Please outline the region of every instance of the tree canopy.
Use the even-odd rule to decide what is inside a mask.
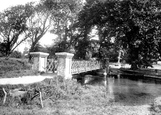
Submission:
[[[37,47],[37,45],[42,37],[50,30],[53,25],[52,25],[54,21],[52,20],[52,16],[51,12],[49,12],[47,8],[44,4],[40,2],[41,3],[39,3],[35,6],[34,6],[33,10],[34,10],[33,14],[30,16],[28,22],[27,21],[28,30],[29,36],[30,34],[28,41],[30,42],[31,48],[30,46],[30,51],[34,51],[35,47]]]
[[[25,35],[21,40],[19,39],[20,35],[25,34],[25,33],[28,29],[26,23],[28,19],[31,15],[33,13],[32,6],[31,4],[28,4],[24,5],[20,5],[8,8],[4,12],[0,13],[0,35],[2,39],[0,46],[1,48],[1,53],[3,53],[7,56],[11,54],[14,49],[26,39],[27,39],[28,35]]]
[[[44,4],[52,14],[52,20],[54,20],[53,29],[52,28],[51,32],[58,35],[58,37],[56,41],[59,47],[60,47],[59,50],[62,51],[68,51],[70,48],[74,38],[76,37],[74,28],[74,24],[75,24],[77,20],[78,14],[81,10],[82,6],[82,0],[74,0],[60,1],[60,2],[53,0],[42,0]]]
[[[55,46],[49,49],[57,48],[53,51],[69,51],[74,49],[74,52],[77,59],[85,59],[89,57],[96,56],[100,59],[103,59],[107,57],[113,57],[111,54],[112,52],[116,57],[117,51],[122,50],[126,52],[126,61],[132,65],[132,68],[144,67],[151,66],[153,62],[157,61],[161,55],[161,41],[160,37],[161,33],[161,0],[94,0],[86,0],[85,4],[82,0],[68,0],[64,1],[46,0],[41,0],[40,3],[35,6],[31,4],[21,5],[9,8],[3,12],[0,13],[0,41],[0,49],[5,55],[9,55],[16,47],[26,39],[30,38],[32,42],[31,49],[33,49],[45,33],[48,31],[58,35],[58,37],[55,41]],[[95,30],[99,40],[92,39],[91,30]],[[21,35],[24,35],[23,39],[19,39]],[[114,38],[114,42],[111,42],[111,38]]]
[[[80,31],[86,31],[90,30],[93,26],[97,26],[97,28],[99,32],[100,50],[102,49],[109,50],[109,41],[111,37],[115,37],[115,42],[119,47],[124,49],[126,50],[128,55],[126,61],[132,64],[132,68],[136,68],[141,66],[141,65],[145,66],[143,67],[150,66],[153,62],[158,60],[159,54],[159,48],[161,22],[161,2],[158,0],[144,0],[140,1],[136,0],[122,0],[118,1],[112,0],[107,0],[103,2],[98,0],[92,1],[89,0],[84,7],[84,9],[80,12],[79,17],[79,25]]]

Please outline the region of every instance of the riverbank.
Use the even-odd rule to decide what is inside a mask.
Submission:
[[[151,113],[150,109],[151,105],[144,105],[146,104],[139,105],[135,105],[121,104],[116,101],[114,95],[111,95],[108,89],[107,91],[103,85],[81,85],[76,82],[69,84],[72,82],[67,82],[67,84],[63,82],[60,83],[61,87],[55,87],[55,86],[57,82],[53,82],[55,83],[51,85],[49,81],[49,85],[42,87],[46,90],[42,93],[47,92],[46,94],[48,94],[43,97],[43,102],[44,106],[42,109],[39,102],[37,102],[39,98],[36,99],[32,102],[28,104],[23,104],[17,97],[13,98],[11,98],[10,103],[11,104],[7,103],[6,105],[0,105],[0,115],[150,115]],[[23,78],[23,83],[30,83],[35,81],[36,80],[41,81],[45,79],[44,76],[46,75],[43,75],[38,79],[39,76],[33,77],[28,77],[29,81]],[[43,83],[39,85],[40,87],[44,85],[44,81]],[[70,93],[70,95],[66,97],[65,96]],[[18,100],[17,102],[13,101],[13,100]],[[3,85],[4,82],[3,81],[1,85]],[[19,80],[16,82],[20,82]],[[79,93],[80,91],[81,89],[81,93]],[[14,80],[16,79],[15,77]],[[120,97],[123,98],[125,97]]]
[[[113,76],[118,76],[116,75],[122,76],[126,76],[131,77],[131,76],[148,78],[159,79],[161,79],[161,64],[160,62],[157,64],[153,64],[153,67],[145,68],[141,68],[134,70],[130,69],[130,65],[128,64],[123,64],[119,65],[116,63],[110,63],[109,68],[110,66],[110,72],[109,74]]]
[[[50,100],[50,98],[43,100],[44,106],[45,107],[41,109],[38,104],[37,106],[27,105],[11,107],[4,106],[0,106],[0,111],[2,115],[150,115],[150,112],[149,105],[142,105],[136,106],[138,105],[132,106],[126,105],[122,105],[116,102],[115,101],[112,95],[111,95],[107,92],[103,86],[93,86],[87,85],[89,86],[81,86],[82,90],[82,91],[81,95],[75,96],[68,99],[62,99],[52,100],[52,97]]]

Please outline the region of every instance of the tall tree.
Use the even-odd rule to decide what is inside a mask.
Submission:
[[[136,0],[120,0],[122,1],[109,0],[102,2],[95,0],[96,1],[91,4],[86,4],[86,5],[82,11],[81,10],[79,21],[81,29],[82,28],[88,24],[90,29],[93,26],[97,26],[99,31],[100,46],[107,49],[109,45],[108,42],[111,37],[115,37],[115,43],[117,43],[119,47],[121,47],[127,50],[128,58],[127,56],[128,61],[132,66],[132,68],[137,68],[143,65],[143,67],[150,66],[151,66],[154,61],[157,61],[158,57],[159,57],[158,44],[160,40],[161,28],[161,2],[158,0],[144,0],[140,1]]]
[[[70,48],[72,44],[73,40],[76,36],[75,34],[76,34],[74,30],[74,25],[77,20],[78,12],[81,10],[82,6],[82,0],[70,0],[64,1],[46,0],[42,0],[42,1],[47,8],[48,6],[48,10],[52,13],[52,20],[54,21],[53,28],[51,32],[58,35],[58,39],[57,42],[60,46],[63,51],[68,51]]]
[[[16,47],[22,43],[22,42],[28,38],[28,34],[26,34],[26,32],[28,29],[26,23],[28,19],[31,15],[33,12],[31,3],[24,5],[20,5],[12,7],[11,7],[7,9],[3,12],[0,13],[0,35],[2,39],[1,45],[2,49],[0,49],[6,56],[8,56],[14,51]]]
[[[108,30],[104,27],[106,26],[105,23],[106,21],[104,22],[102,17],[106,18],[106,9],[103,3],[98,0],[93,0],[95,1],[89,0],[88,0],[83,8],[83,10],[79,13],[78,18],[78,20],[77,27],[80,32],[81,36],[77,39],[75,39],[76,42],[79,42],[79,39],[82,39],[84,41],[89,42],[88,44],[91,42],[90,39],[89,35],[91,31],[95,26],[97,28],[94,28],[98,31],[99,41],[99,53],[98,57],[101,59],[107,57],[107,49],[106,51],[108,44],[106,43],[109,43],[108,36],[107,32],[104,31]],[[88,49],[89,45],[88,45],[86,45],[85,49]],[[86,54],[87,50],[84,50],[84,54]],[[81,45],[77,47],[81,47],[83,45]],[[80,43],[76,43],[78,44]]]
[[[49,12],[46,6],[40,2],[40,3],[37,4],[34,8],[34,12],[30,17],[27,23],[28,27],[28,32],[30,35],[29,39],[27,40],[29,41],[31,45],[30,50],[30,52],[34,50],[34,49],[37,45],[42,37],[48,32],[49,32],[49,31],[52,26],[52,19],[51,17],[52,15],[50,11]]]

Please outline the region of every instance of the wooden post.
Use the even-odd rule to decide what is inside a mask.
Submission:
[[[7,96],[7,93],[3,87],[2,89],[4,93],[3,105],[4,104],[5,104]]]
[[[41,91],[39,91],[40,101],[42,109],[43,107],[42,95]]]
[[[107,77],[106,79],[107,75],[107,72],[105,70],[103,74],[104,74],[104,82],[105,88],[107,85]]]

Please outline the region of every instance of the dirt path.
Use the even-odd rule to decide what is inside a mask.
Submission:
[[[53,76],[46,76],[42,75],[44,76],[38,75],[36,76],[26,76],[15,78],[1,78],[0,81],[0,85],[5,85],[9,84],[11,85],[26,84],[30,84],[42,81],[47,78],[53,78]]]

